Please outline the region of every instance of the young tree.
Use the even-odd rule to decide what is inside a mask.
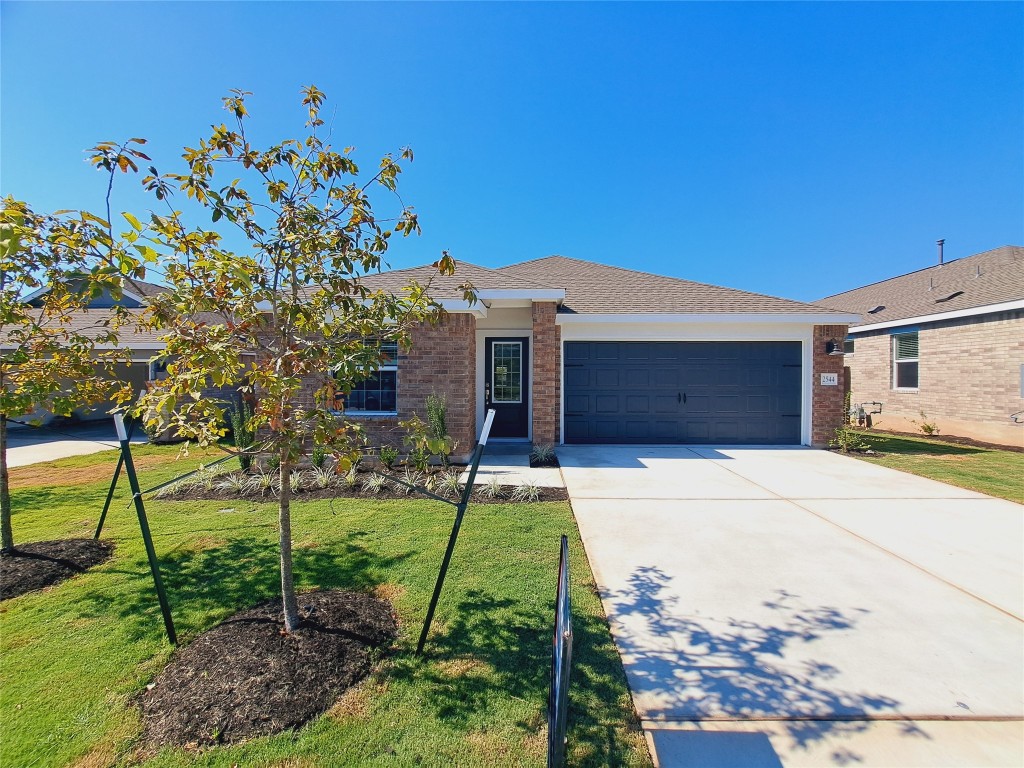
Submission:
[[[410,284],[398,294],[368,289],[358,277],[380,269],[393,232],[406,236],[420,232],[416,214],[396,196],[400,162],[386,155],[368,181],[358,181],[359,170],[348,147],[340,152],[331,148],[320,113],[325,95],[312,85],[301,92],[307,118],[305,137],[257,149],[246,136],[247,92],[235,91],[223,101],[234,126],[214,125],[210,137],[183,152],[189,173],[159,175],[154,167],[142,182],[159,200],[168,201],[175,188],[197,202],[226,232],[188,226],[181,210],[152,215],[147,233],[159,252],[168,292],[152,300],[153,323],[166,330],[167,377],[147,392],[138,409],[152,429],[169,429],[205,445],[223,436],[226,402],[203,396],[208,386],[236,386],[257,401],[249,426],[259,437],[255,450],[277,455],[280,475],[279,525],[281,588],[286,632],[294,630],[299,622],[292,572],[290,496],[290,474],[309,443],[331,447],[345,470],[352,458],[358,429],[339,414],[334,392],[347,393],[355,382],[371,374],[382,361],[381,343],[395,342],[408,347],[413,326],[439,320],[442,310],[427,294],[428,285]],[[399,212],[391,221],[378,219],[370,204],[375,189],[394,194]],[[442,275],[454,272],[454,261],[446,252],[434,266]],[[228,171],[228,182],[214,179],[217,170]],[[463,286],[467,299],[473,299],[472,286]],[[413,153],[404,149],[400,158],[411,161]]]
[[[126,281],[145,276],[145,260],[131,249],[134,230],[127,238],[115,236],[110,215],[110,195],[115,172],[137,170],[135,159],[149,159],[133,145],[145,143],[137,138],[123,144],[103,143],[91,149],[90,162],[108,174],[106,219],[86,211],[38,215],[24,202],[5,197],[0,215],[0,550],[7,553],[14,549],[7,457],[8,421],[45,410],[57,415],[70,415],[73,410],[112,398],[122,403],[132,394],[114,378],[114,364],[130,359],[129,351],[117,348],[120,329],[136,320],[124,307],[86,312],[90,301],[104,294],[119,300]]]

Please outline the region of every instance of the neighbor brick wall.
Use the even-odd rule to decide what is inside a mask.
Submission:
[[[561,357],[560,328],[555,322],[557,305],[553,302],[535,302],[532,307],[533,353],[533,421],[532,437],[534,445],[549,444],[556,445],[559,441]]]
[[[873,425],[885,429],[916,432],[920,429],[909,420],[922,421],[921,410],[943,433],[1010,445],[1024,445],[1024,426],[1012,424],[1010,414],[1024,410],[1024,401],[1021,397],[1020,367],[1024,362],[1024,311],[1017,311],[955,319],[919,326],[919,389],[915,392],[897,391],[892,388],[892,365],[891,332],[901,329],[886,329],[855,336],[855,354],[846,356],[845,363],[850,369],[852,402],[878,401],[883,403],[882,415],[873,416]]]
[[[834,436],[835,429],[843,424],[844,417],[844,356],[826,354],[826,343],[830,340],[834,340],[841,344],[847,335],[848,325],[821,325],[814,328],[812,347],[813,358],[812,387],[812,412],[811,439],[812,445],[821,447],[826,445]],[[821,373],[837,373],[839,383],[835,386],[821,386]]]
[[[416,413],[426,422],[426,397],[431,394],[445,395],[447,403],[446,420],[449,434],[459,442],[453,457],[462,458],[470,454],[476,442],[475,418],[476,404],[475,381],[476,372],[475,319],[471,314],[448,314],[437,326],[421,325],[412,332],[412,347],[407,351],[400,351],[398,362],[398,415],[394,417],[349,417],[363,426],[371,446],[390,444],[404,450],[402,439],[405,433],[397,424]]]

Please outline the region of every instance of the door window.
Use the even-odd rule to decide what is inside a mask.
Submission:
[[[492,346],[492,369],[491,374],[492,390],[492,403],[520,403],[522,399],[522,342],[516,342],[494,342]]]

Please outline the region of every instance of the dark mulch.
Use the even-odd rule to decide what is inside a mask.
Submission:
[[[59,583],[109,559],[112,555],[115,546],[112,542],[89,539],[68,539],[51,541],[35,542],[16,546],[12,552],[0,553],[0,599],[8,599]]]
[[[537,461],[531,455],[529,462],[531,468],[560,468],[560,464],[556,455],[546,460],[542,461]]]
[[[411,490],[407,495],[390,490],[375,494],[366,493],[357,488],[334,487],[325,489],[302,490],[292,495],[292,500],[297,502],[341,498],[349,498],[371,500],[406,500],[428,498]],[[174,500],[208,500],[240,503],[244,501],[274,501],[278,498],[277,492],[240,494],[230,490],[213,489],[208,491],[200,488],[188,488],[167,497]],[[509,503],[514,486],[506,486],[503,496],[492,498],[484,495],[478,490],[472,497],[471,504],[498,504]],[[538,501],[543,502],[568,500],[568,494],[564,488],[542,488]]]
[[[1024,453],[1024,445],[1019,446],[998,444],[980,441],[969,438],[945,434],[937,435],[926,435],[922,433],[912,433],[895,431],[872,428],[864,431],[869,435],[875,434],[882,436],[910,437],[938,442],[984,449],[992,449]]]
[[[397,632],[397,621],[391,604],[363,593],[334,590],[300,594],[299,606],[304,622],[295,632],[283,635],[283,616],[279,598],[233,616],[175,653],[167,667],[140,697],[145,738],[154,745],[202,746],[229,743],[298,727],[325,712],[345,690],[369,674],[375,650],[389,647]]]

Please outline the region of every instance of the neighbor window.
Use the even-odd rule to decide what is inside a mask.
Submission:
[[[843,353],[847,355],[854,354],[855,350],[855,340],[851,338],[846,338],[843,343]]]
[[[343,403],[346,413],[381,413],[392,414],[397,413],[397,370],[398,350],[396,342],[385,342],[379,346],[383,354],[383,359],[377,371],[367,378],[356,383],[348,395],[338,394],[339,407]]]
[[[918,332],[893,334],[893,386],[897,389],[917,389],[919,385],[919,349]]]

